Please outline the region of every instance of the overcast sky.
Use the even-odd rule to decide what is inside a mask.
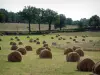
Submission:
[[[58,12],[60,14],[66,14],[64,15],[68,18],[69,17],[73,19],[74,20],[78,20],[82,18],[87,18],[87,19],[91,17],[91,16],[96,14],[96,15],[100,16],[100,0],[0,0],[0,8],[4,8],[8,10],[9,11],[18,12],[18,11],[23,9],[25,5],[26,6],[30,5],[33,6],[34,6],[38,8],[45,8],[43,9],[49,8],[53,10]]]

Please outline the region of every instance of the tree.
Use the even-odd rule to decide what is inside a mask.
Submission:
[[[71,19],[73,18],[66,18],[65,24],[66,23],[68,25],[72,25],[73,20]]]
[[[60,14],[60,31],[61,29],[61,28],[65,26],[65,22],[66,18],[64,14]]]
[[[0,9],[0,13],[2,21],[3,22],[8,22],[8,11],[4,9]]]
[[[54,11],[50,9],[46,9],[44,15],[45,13],[44,19],[45,17],[45,21],[49,24],[49,27],[48,29],[50,32],[51,28],[51,24],[55,21],[57,16],[57,12]]]
[[[37,8],[29,6],[26,7],[26,5],[23,10],[24,11],[19,12],[19,13],[22,17],[28,21],[29,25],[28,30],[29,28],[29,34],[31,32],[31,28],[30,24],[32,20],[35,20],[37,12]]]
[[[65,26],[65,22],[66,18],[64,14],[60,14],[60,16],[59,14],[55,22],[55,28],[60,28],[60,30]]]
[[[92,16],[89,20],[89,25],[92,30],[95,30],[100,29],[100,20],[99,16],[96,15]]]

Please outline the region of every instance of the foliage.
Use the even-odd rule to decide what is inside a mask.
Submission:
[[[96,15],[92,16],[89,20],[89,25],[92,30],[95,30],[100,29],[100,17]]]

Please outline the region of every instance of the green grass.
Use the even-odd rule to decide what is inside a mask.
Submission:
[[[9,45],[10,39],[12,37],[14,38],[16,36],[2,36],[0,38],[1,38],[4,40],[0,42],[0,46],[2,47],[2,50],[0,50],[0,75],[88,75],[92,73],[93,72],[83,72],[77,71],[76,65],[77,67],[77,62],[66,62],[66,57],[67,56],[63,55],[63,49],[58,48],[51,46],[52,41],[53,42],[57,42],[58,44],[62,44],[66,46],[75,45],[75,43],[71,40],[69,38],[70,36],[73,37],[78,34],[78,36],[77,40],[80,40],[81,41],[82,37],[81,38],[81,33],[62,33],[61,36],[66,38],[66,40],[59,40],[59,42],[57,38],[53,39],[49,39],[51,38],[51,36],[55,37],[55,34],[48,35],[44,36],[40,35],[31,35],[30,37],[34,39],[37,37],[41,38],[40,39],[40,43],[41,42],[44,40],[46,40],[50,47],[52,51],[51,50],[53,57],[52,59],[40,59],[38,55],[36,55],[36,49],[37,49],[42,46],[42,44],[38,45],[37,45],[34,43],[29,43],[29,39],[24,36],[18,36],[24,44],[18,47],[23,47],[27,45],[28,45],[32,46],[33,50],[34,51],[31,51],[27,52],[27,54],[23,56],[23,58],[22,62],[8,62],[7,58],[8,54],[12,52],[10,49],[11,46]],[[83,51],[85,52],[85,56],[83,57],[88,57],[94,60],[95,62],[100,61],[100,52],[92,51]],[[84,33],[90,36],[86,38],[86,43],[90,43],[87,41],[91,39],[95,41],[94,43],[99,40],[100,40],[100,37],[95,34],[91,32],[91,34],[89,34],[86,32]],[[66,44],[67,41],[70,41],[71,43],[70,45]],[[80,42],[84,44],[84,48],[86,46],[84,42],[82,42]],[[92,35],[95,35],[95,37],[92,37]],[[15,39],[14,41],[18,43]],[[97,47],[100,49],[98,45]],[[100,34],[99,31],[98,34]],[[73,34],[75,35],[72,35]],[[66,36],[67,35],[69,36]]]

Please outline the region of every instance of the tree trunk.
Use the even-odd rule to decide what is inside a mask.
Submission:
[[[40,30],[40,22],[39,24],[39,32]]]
[[[40,18],[39,20],[39,32],[40,30]]]
[[[51,27],[52,21],[53,20],[49,21],[49,31],[51,31]]]
[[[29,19],[29,35],[31,31],[31,27],[30,23],[31,21]]]

